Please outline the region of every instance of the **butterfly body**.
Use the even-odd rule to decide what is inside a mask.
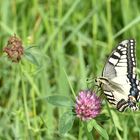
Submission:
[[[119,111],[123,111],[127,108],[129,107],[133,110],[138,110],[138,108],[136,104],[139,100],[140,92],[140,84],[138,79],[137,81],[137,76],[135,70],[136,66],[135,53],[135,40],[131,39],[129,40],[125,40],[120,43],[119,44],[113,52],[112,52],[105,65],[102,73],[102,77],[96,79],[97,82],[100,83],[101,86],[108,101],[116,107]]]

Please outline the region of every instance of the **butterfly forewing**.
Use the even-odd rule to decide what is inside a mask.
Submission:
[[[125,40],[121,42],[112,53],[109,58],[104,68],[103,72],[103,76],[106,77],[111,78],[110,75],[110,71],[114,73],[113,78],[117,76],[127,75],[128,73],[135,74],[136,61],[135,56],[135,40]],[[111,67],[111,71],[110,69]]]

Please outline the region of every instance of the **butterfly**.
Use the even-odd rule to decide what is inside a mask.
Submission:
[[[129,108],[134,111],[138,110],[137,102],[139,101],[140,97],[140,83],[138,79],[137,80],[136,67],[136,58],[135,49],[136,43],[134,39],[130,39],[122,41],[118,44],[115,50],[113,50],[106,63],[103,69],[102,75],[103,76],[96,79],[96,82],[98,82],[103,90],[104,93],[109,103],[115,106],[115,108],[121,112],[122,112],[126,109]]]

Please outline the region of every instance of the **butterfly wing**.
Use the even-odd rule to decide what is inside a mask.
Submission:
[[[102,85],[105,94],[108,100],[111,104],[114,104],[119,111],[123,111],[125,108],[129,106],[128,99],[128,95],[131,94],[129,95],[133,94],[131,92],[132,89],[134,92],[134,88],[138,91],[134,93],[136,94],[133,96],[137,99],[139,95],[139,87],[137,78],[135,70],[136,66],[135,47],[135,40],[131,39],[132,40],[125,40],[121,42],[111,54],[106,63],[104,67],[102,75],[105,81],[104,82],[103,87]]]
[[[105,65],[102,75],[106,77],[111,78],[111,79],[118,76],[122,76],[130,74],[135,74],[136,63],[135,50],[135,40],[131,40],[133,39],[129,40],[125,40],[120,43],[112,53],[108,59],[107,63]]]

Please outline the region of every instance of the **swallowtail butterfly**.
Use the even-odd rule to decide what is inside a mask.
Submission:
[[[118,110],[122,112],[123,111],[128,107],[135,111],[139,109],[137,105],[135,104],[139,101],[140,97],[140,83],[138,79],[137,80],[137,75],[135,69],[136,69],[136,65],[135,46],[135,40],[131,39],[129,40],[125,40],[118,44],[118,45],[114,51],[112,52],[107,61],[105,65],[102,73],[102,77],[96,79],[96,80],[100,85],[103,90],[106,97],[109,103],[113,104],[117,109]]]

